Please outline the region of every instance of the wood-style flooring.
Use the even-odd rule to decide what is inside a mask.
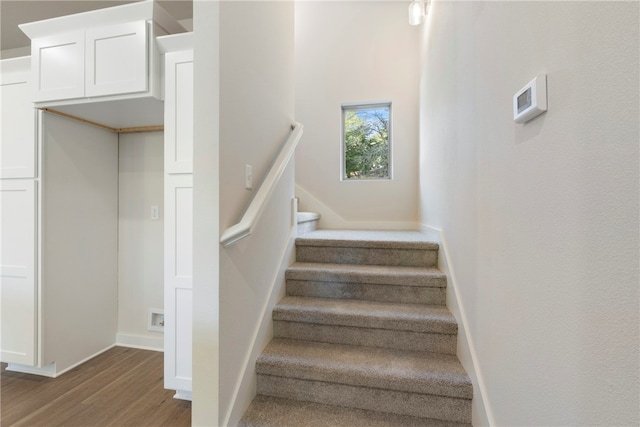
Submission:
[[[42,427],[67,426],[90,427],[115,426],[150,426],[191,426],[191,402],[173,399],[174,391],[163,389],[163,353],[122,347],[115,347],[55,379],[6,371],[6,364],[2,364],[0,382],[0,425],[4,427],[15,426]]]

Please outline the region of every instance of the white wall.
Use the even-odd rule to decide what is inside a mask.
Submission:
[[[294,2],[219,2],[195,1],[194,6],[194,82],[196,88],[194,114],[194,270],[193,426],[233,425],[253,396],[255,354],[268,336],[268,328],[262,327],[262,310],[272,303],[271,286],[276,296],[282,283],[280,262],[286,258],[291,240],[287,233],[291,228],[291,199],[293,195],[294,173],[290,167],[265,215],[264,224],[256,229],[253,235],[230,249],[222,249],[219,244],[220,231],[238,221],[253,192],[244,190],[244,164],[253,165],[255,191],[286,137],[293,119],[293,30]]]
[[[114,345],[117,325],[117,247],[118,205],[117,168],[118,156],[117,135],[95,127],[49,114],[43,114],[41,167],[42,215],[41,260],[42,300],[43,354],[44,364],[56,361],[56,373],[60,372]]]
[[[421,221],[442,231],[450,268],[459,296],[457,317],[464,320],[459,355],[474,377],[476,397],[483,393],[486,412],[474,400],[474,424],[517,425],[637,425],[639,420],[638,342],[639,338],[638,273],[639,8],[637,2],[435,2],[424,29],[420,92],[420,179]],[[524,125],[512,122],[512,95],[538,73],[548,73],[549,112]]]
[[[30,46],[26,46],[28,47],[22,47],[18,48],[1,50],[0,53],[0,59],[6,59],[19,57],[24,56],[29,56],[30,54]]]
[[[290,1],[253,2],[222,2],[220,6],[220,160],[220,226],[223,230],[239,221],[249,201],[254,195],[290,132],[294,117],[294,3]],[[255,359],[270,337],[270,328],[261,329],[263,322],[270,326],[270,310],[284,283],[281,264],[289,264],[292,224],[292,199],[294,195],[294,169],[290,166],[285,173],[261,219],[249,238],[220,252],[220,425],[235,425],[255,394]],[[244,189],[244,164],[253,165],[254,186],[252,191]]]
[[[193,4],[194,16],[194,188],[193,296],[193,383],[192,426],[210,426],[218,424],[219,404],[218,370],[219,366],[219,235],[219,167],[220,81],[218,77],[220,72],[219,44],[220,2],[197,0]]]
[[[304,191],[298,192],[301,210],[319,210],[324,215],[319,225],[323,228],[416,228],[418,223],[418,205],[416,197],[418,189],[418,61],[419,29],[407,25],[407,3],[392,1],[368,1],[346,2],[304,1],[296,3],[295,22],[296,34],[296,119],[305,125],[305,134],[296,156],[296,182]],[[378,101],[392,101],[392,158],[393,180],[377,181],[340,181],[341,145],[341,105],[347,103],[364,103]]]
[[[123,134],[119,135],[119,216],[118,239],[119,250],[118,259],[118,332],[117,341],[122,344],[148,347],[163,350],[163,334],[159,332],[149,331],[147,327],[149,309],[163,309],[163,225],[164,221],[163,184],[163,148],[164,140],[162,132]],[[151,220],[151,205],[158,205],[160,214],[159,220]]]

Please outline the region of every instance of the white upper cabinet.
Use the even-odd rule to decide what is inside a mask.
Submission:
[[[1,120],[0,131],[0,179],[9,178],[36,178],[35,110],[30,99],[31,92],[30,77],[30,62],[28,57],[0,60],[0,116]]]
[[[159,35],[184,32],[184,28],[154,1],[146,0],[140,2],[19,25],[20,29],[31,38],[32,46],[32,71],[35,84],[32,99],[40,106],[70,105],[95,102],[99,100],[114,100],[135,97],[146,97],[161,98],[160,55],[153,40]]]
[[[131,23],[100,27],[89,30],[32,39],[32,66],[33,78],[37,83],[34,96],[35,102],[40,102],[143,92],[148,91],[148,47],[147,22],[140,21]]]

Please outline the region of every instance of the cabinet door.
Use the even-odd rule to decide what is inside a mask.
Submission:
[[[192,175],[165,175],[165,338],[165,388],[191,392],[192,362],[192,288],[193,206]]]
[[[84,60],[85,50],[84,31],[32,39],[32,73],[34,85],[34,102],[79,98],[84,97],[84,77],[85,65]]]
[[[15,363],[32,366],[36,364],[37,323],[36,238],[36,182],[31,180],[0,181],[0,323],[0,361],[8,363]]]
[[[192,51],[168,52],[165,57],[165,173],[193,173],[193,55]]]
[[[97,28],[86,31],[86,57],[87,75],[85,91],[87,97],[130,93],[146,91],[148,86],[148,65],[147,24],[145,20],[136,22]]]
[[[0,178],[35,178],[36,153],[35,112],[31,99],[32,95],[29,83],[30,77],[30,62],[28,58],[0,61],[0,121],[2,125],[0,129]]]

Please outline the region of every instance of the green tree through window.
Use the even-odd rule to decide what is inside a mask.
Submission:
[[[390,179],[390,141],[389,137],[390,123],[390,104],[379,104],[363,106],[343,107],[343,132],[344,152],[343,179],[347,180],[370,179]]]

